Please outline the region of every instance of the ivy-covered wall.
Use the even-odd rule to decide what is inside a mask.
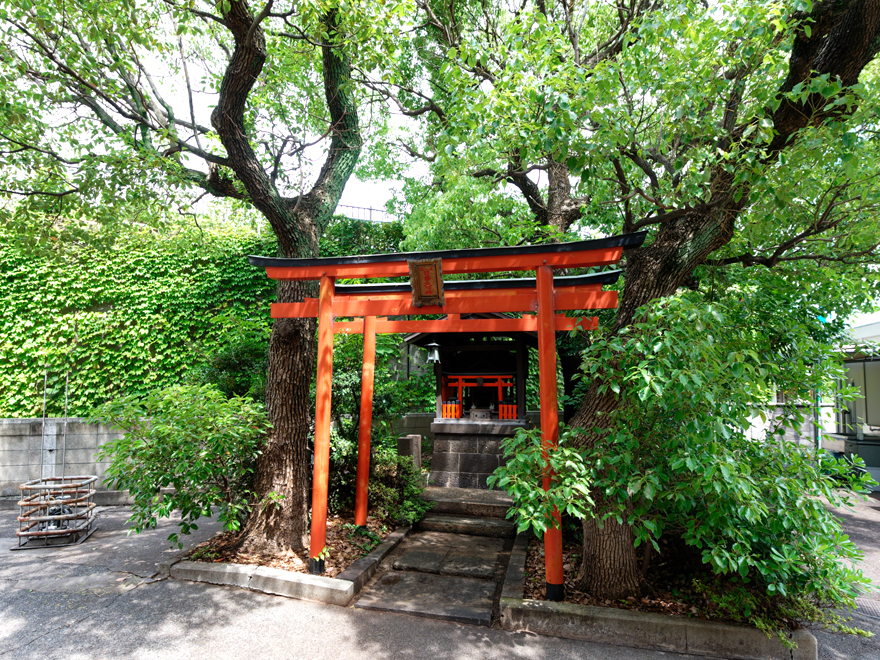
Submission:
[[[273,238],[244,229],[206,228],[204,234],[195,228],[164,236],[136,230],[119,238],[111,248],[97,243],[64,244],[55,250],[34,251],[0,232],[0,417],[41,417],[44,375],[48,374],[47,415],[60,417],[64,409],[65,374],[69,374],[69,416],[86,415],[92,406],[121,394],[140,394],[158,386],[179,382],[188,369],[201,361],[216,343],[220,328],[211,319],[221,314],[268,318],[275,283],[265,277],[265,271],[248,265],[247,254],[276,254]]]

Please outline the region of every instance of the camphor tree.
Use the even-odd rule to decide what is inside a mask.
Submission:
[[[18,203],[9,213],[18,218],[37,213],[59,220],[112,215],[105,210],[148,197],[184,197],[188,188],[250,204],[270,222],[283,257],[316,257],[319,239],[356,164],[364,141],[350,69],[353,60],[370,69],[392,34],[382,28],[404,6],[396,3],[274,2],[165,0],[102,2],[40,2],[4,0],[0,4],[0,190]],[[266,398],[272,429],[259,458],[255,477],[257,497],[265,500],[253,510],[240,538],[244,547],[268,552],[302,548],[307,518],[309,411],[309,382],[313,367],[314,320],[277,321],[271,335]],[[310,291],[306,283],[279,283],[278,301],[298,301]],[[210,125],[199,117],[210,104]]]
[[[621,334],[637,322],[636,309],[699,283],[700,267],[730,265],[766,268],[850,268],[871,279],[880,237],[877,216],[877,74],[875,56],[880,45],[880,1],[868,0],[770,2],[746,0],[652,2],[648,0],[526,0],[519,2],[419,0],[422,22],[409,46],[414,64],[379,75],[365,71],[356,74],[417,122],[401,143],[406,154],[429,161],[435,180],[414,203],[414,218],[465,206],[462,200],[489,199],[496,216],[469,217],[469,229],[487,240],[524,241],[650,230],[645,246],[625,253],[625,283],[610,334]],[[638,595],[641,581],[628,502],[621,511],[600,492],[593,493],[599,517],[585,520],[582,586],[604,599]],[[587,431],[571,441],[591,450],[606,441],[602,422],[619,407],[624,397],[594,381],[570,423]],[[435,236],[425,222],[417,227],[428,244]]]

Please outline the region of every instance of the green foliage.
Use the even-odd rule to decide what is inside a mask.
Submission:
[[[375,254],[399,252],[401,243],[404,237],[402,224],[398,222],[371,222],[349,218],[342,215],[335,215],[321,238],[320,252],[322,257],[345,256],[361,254]]]
[[[503,439],[502,446],[507,462],[486,479],[489,486],[503,488],[513,499],[513,504],[506,517],[515,518],[520,532],[530,529],[539,537],[549,528],[556,527],[554,513],[582,519],[591,515],[591,508],[594,503],[590,496],[591,478],[591,466],[585,459],[585,452],[569,445],[574,434],[571,429],[562,428],[557,447],[542,448],[542,435],[539,429],[532,430],[518,429],[515,436]],[[549,490],[543,490],[543,478],[554,473]]]
[[[214,384],[225,396],[248,396],[258,401],[264,400],[267,374],[269,342],[271,327],[269,319],[264,316],[248,318],[226,312],[213,317],[210,322],[220,328],[215,341],[202,349],[209,351],[203,362],[190,371],[187,378],[193,382]]]
[[[179,532],[184,535],[197,528],[196,521],[203,516],[211,516],[216,508],[218,519],[227,531],[237,531],[253,505],[252,476],[261,441],[270,427],[263,406],[249,398],[237,397],[228,398],[213,386],[176,386],[154,391],[143,397],[132,395],[119,398],[94,411],[94,419],[124,431],[124,436],[105,445],[98,453],[99,460],[110,460],[106,481],[112,488],[128,490],[134,501],[131,519],[135,533],[155,527],[161,518],[170,517],[175,510],[180,513]],[[168,538],[182,547],[175,532]]]
[[[391,426],[401,415],[414,410],[420,410],[433,403],[433,377],[415,368],[408,378],[403,370],[405,359],[401,353],[401,343],[399,335],[377,335],[373,401],[373,429],[375,437],[382,438],[391,434]],[[359,419],[363,357],[363,334],[339,334],[334,337],[333,394],[332,404],[334,418],[339,432],[351,438],[356,436]]]
[[[392,448],[393,438],[378,442],[371,454],[371,474],[368,489],[368,504],[376,518],[389,524],[412,524],[422,518],[432,504],[420,498],[425,486],[425,475],[412,464],[412,459],[408,457],[398,457],[396,447]],[[352,510],[354,506],[357,465],[357,440],[347,440],[334,430],[331,434],[331,462],[328,504],[331,511],[338,513]]]
[[[442,185],[429,185],[411,180],[406,187],[406,238],[405,245],[408,250],[436,250],[520,244],[535,234],[533,217],[525,203],[512,195],[499,194],[495,183],[490,180],[475,179],[467,173],[445,176]],[[454,225],[455,231],[448,230]]]
[[[381,543],[382,537],[365,526],[360,526],[348,523],[343,527],[349,532],[349,540],[360,549],[360,556],[364,556],[370,552]]]
[[[425,475],[413,465],[411,457],[398,457],[394,451],[379,450],[375,454],[375,460],[369,488],[369,500],[376,517],[388,522],[411,525],[421,519],[434,504],[421,498],[421,494],[425,487]]]
[[[604,0],[589,0],[573,4],[526,1],[512,5],[495,1],[430,7],[435,14],[401,47],[402,57],[386,61],[384,79],[402,88],[397,99],[422,120],[400,140],[406,151],[428,154],[429,176],[407,178],[400,208],[407,212],[407,244],[424,248],[542,242],[548,234],[546,209],[552,205],[549,181],[550,162],[564,170],[562,197],[581,212],[565,218],[565,240],[655,226],[670,209],[697,209],[726,195],[711,182],[729,178],[729,197],[744,208],[733,217],[732,243],[718,257],[749,255],[761,259],[817,259],[829,267],[845,256],[848,263],[875,263],[880,230],[875,218],[880,198],[876,129],[878,65],[868,63],[856,84],[845,89],[832,75],[817,75],[782,92],[794,43],[811,35],[813,2],[769,3],[750,0],[723,0],[709,4],[695,0],[641,6],[625,18]],[[809,122],[776,158],[766,149],[785,127],[774,125],[773,113],[784,101],[799,105],[807,112],[840,112],[828,119]],[[427,113],[425,93],[439,111]],[[683,256],[691,239],[682,239]]]
[[[428,409],[434,406],[434,378],[422,365],[414,365],[410,373],[404,373],[406,358],[401,355],[400,335],[377,335],[376,340],[376,356],[374,377],[372,437],[380,440],[392,436],[392,425],[406,412]],[[363,355],[363,334],[339,334],[334,336],[333,393],[332,403],[334,420],[338,433],[350,442],[356,442],[359,421]],[[403,230],[400,223],[372,223],[340,216],[335,216],[321,240],[321,256],[400,252]]]
[[[224,146],[211,124],[210,113],[223,82],[233,37],[223,16],[234,6],[231,2],[175,4],[83,1],[68,6],[40,0],[33,2],[0,1],[0,145],[5,167],[0,168],[0,194],[19,194],[18,213],[93,212],[98,222],[116,223],[118,207],[150,201],[186,207],[198,186],[218,196],[242,196],[243,186],[230,171]],[[324,149],[303,149],[327,136],[328,111],[323,82],[320,44],[327,41],[327,14],[335,15],[339,50],[357,67],[373,71],[379,61],[393,59],[402,26],[400,19],[414,9],[409,2],[351,3],[304,2],[299,4],[294,16],[264,16],[256,34],[266,45],[267,61],[259,73],[259,83],[247,94],[246,127],[257,149],[257,163],[272,174],[272,190],[290,198],[301,192],[303,181],[313,178],[320,166],[309,158]],[[380,115],[363,130],[381,136],[386,121]],[[349,84],[339,91],[347,98],[361,94]],[[289,29],[307,39],[290,38]]]
[[[585,377],[599,379],[599,394],[618,398],[619,408],[603,417],[603,428],[588,431],[603,438],[588,451],[592,483],[606,498],[610,507],[604,515],[632,524],[637,545],[656,542],[664,534],[676,535],[701,552],[703,562],[719,575],[734,575],[792,603],[800,601],[852,606],[857,590],[869,582],[851,564],[862,556],[826,507],[852,505],[852,491],[864,491],[871,479],[853,471],[848,463],[782,439],[785,427],[800,428],[816,392],[833,393],[843,373],[838,353],[811,336],[809,326],[798,322],[797,315],[733,295],[721,302],[707,303],[697,294],[682,294],[639,310],[638,322],[614,336],[597,339],[584,355]],[[747,431],[756,418],[770,423],[766,437],[753,439]],[[776,417],[767,418],[767,406],[776,392],[784,393],[785,401]]]
[[[330,511],[337,513],[353,510],[354,506],[357,464],[357,445],[356,436],[352,439],[339,433],[339,429],[334,427],[331,431],[330,448],[330,462],[328,500],[328,507]]]
[[[85,415],[91,408],[116,397],[138,395],[182,381],[186,372],[220,350],[234,334],[261,316],[268,323],[268,306],[274,295],[274,283],[247,263],[246,254],[274,252],[274,244],[246,229],[207,227],[204,235],[195,228],[182,228],[175,234],[156,234],[135,227],[127,229],[110,244],[103,241],[52,240],[53,249],[35,252],[32,246],[16,241],[20,235],[7,228],[0,229],[0,392],[0,417],[24,417],[41,415],[43,376],[48,371],[48,415],[63,414],[65,373],[70,373],[70,415]],[[238,383],[223,389],[238,392],[245,384]]]

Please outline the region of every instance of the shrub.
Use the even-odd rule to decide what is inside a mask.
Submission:
[[[656,550],[661,535],[677,536],[701,553],[702,560],[715,574],[756,586],[775,602],[779,626],[785,626],[785,612],[811,613],[808,603],[853,607],[855,597],[869,581],[852,565],[862,554],[842,532],[839,521],[825,506],[851,506],[854,491],[865,491],[870,479],[822,452],[783,440],[784,428],[800,428],[818,392],[833,393],[843,373],[838,354],[786,314],[758,313],[736,300],[707,304],[686,293],[640,309],[638,322],[616,336],[597,339],[585,354],[585,375],[599,381],[599,394],[611,393],[618,398],[618,408],[603,417],[602,428],[589,431],[603,439],[587,454],[594,488],[601,489],[611,506],[605,515],[632,524],[637,544],[651,543]],[[747,430],[755,418],[767,419],[766,408],[776,392],[785,393],[785,403],[764,438],[751,438]],[[741,616],[767,629],[766,615],[751,610]]]
[[[389,442],[377,442],[371,460],[372,466],[368,491],[368,502],[374,516],[385,523],[394,524],[412,524],[421,519],[432,504],[420,498],[425,486],[425,475],[413,465],[411,458],[398,456],[395,449],[386,448]],[[328,504],[331,511],[338,513],[351,510],[354,506],[357,463],[357,445],[334,431],[331,435],[331,465]]]
[[[175,386],[151,392],[144,397],[128,396],[106,404],[94,411],[93,418],[125,432],[123,437],[107,444],[99,452],[99,459],[110,461],[105,482],[114,488],[128,490],[134,501],[131,519],[135,532],[156,527],[159,519],[170,517],[176,509],[180,513],[179,532],[184,535],[197,528],[196,521],[203,516],[211,516],[216,508],[218,519],[227,531],[237,531],[254,503],[252,484],[253,471],[262,438],[270,427],[263,406],[249,398],[241,397],[228,398],[213,385]],[[168,540],[182,547],[176,532]]]
[[[507,518],[515,518],[520,532],[531,529],[538,537],[554,525],[553,512],[582,519],[588,516],[593,503],[589,493],[591,478],[591,466],[587,464],[584,452],[570,445],[571,431],[562,427],[557,447],[548,449],[545,460],[540,429],[518,429],[515,435],[502,440],[503,452],[508,461],[486,479],[489,486],[503,489],[514,499]],[[543,490],[543,478],[548,472],[548,465],[550,470],[558,475],[551,483],[549,490]]]
[[[421,519],[434,504],[421,498],[425,486],[425,478],[421,470],[414,466],[411,458],[398,456],[394,451],[380,450],[375,453],[374,467],[369,489],[369,499],[376,517],[389,523],[410,525]]]
[[[257,315],[253,318],[242,317],[227,311],[212,318],[210,323],[217,328],[217,344],[205,344],[195,346],[204,354],[204,361],[187,374],[187,381],[196,384],[213,384],[227,397],[246,396],[258,401],[264,401],[268,363],[269,339],[271,332],[271,322],[267,315]]]
[[[659,553],[661,537],[678,538],[695,550],[724,586],[698,585],[730,617],[749,621],[766,632],[787,628],[796,617],[847,630],[839,619],[824,613],[819,606],[850,607],[869,581],[853,566],[862,553],[842,532],[840,522],[827,506],[851,506],[855,494],[871,484],[869,476],[848,462],[783,439],[784,428],[801,426],[818,392],[833,393],[843,373],[838,354],[785,315],[759,314],[733,303],[706,304],[685,293],[653,304],[638,311],[638,322],[616,335],[597,338],[584,354],[585,376],[598,383],[600,396],[616,396],[618,406],[600,417],[601,428],[561,433],[560,448],[549,452],[550,465],[558,474],[551,491],[544,493],[540,486],[544,471],[539,432],[521,432],[504,443],[510,461],[491,480],[515,497],[514,511],[520,518],[520,527],[543,531],[553,507],[578,518],[599,515],[632,525],[636,547],[648,543]],[[785,393],[785,402],[764,438],[752,438],[747,431],[756,417],[766,419],[766,408],[776,392]],[[597,515],[587,494],[601,493],[606,507]],[[591,448],[583,438],[599,439]]]

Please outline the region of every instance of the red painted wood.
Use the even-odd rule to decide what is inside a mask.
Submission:
[[[371,429],[373,402],[374,372],[376,348],[376,317],[368,316],[364,320],[363,364],[361,402],[359,422],[358,458],[357,467],[355,505],[355,525],[365,526],[367,516]]]
[[[616,263],[622,256],[622,247],[611,247],[607,248],[564,253],[536,253],[525,255],[506,255],[443,259],[441,271],[445,274],[489,272],[508,272],[532,270],[545,265],[557,268],[572,268],[598,266]],[[330,276],[338,278],[374,278],[404,276],[409,276],[409,269],[406,261],[390,261],[381,263],[328,265],[297,267],[266,267],[268,278],[298,280],[319,279],[323,276]]]
[[[549,450],[556,447],[558,443],[558,412],[555,323],[553,285],[553,270],[545,265],[536,269],[538,302],[538,336],[540,403],[543,454],[546,462]],[[547,584],[563,585],[561,522],[559,512],[555,510],[556,525],[546,531],[544,536],[545,554],[545,571]],[[543,480],[543,487],[545,491],[549,490],[553,476],[547,466]]]
[[[494,297],[517,296],[535,296],[536,287],[490,288],[481,289],[444,291],[447,302],[451,299],[474,299],[483,300],[488,296]],[[362,302],[379,300],[398,301],[410,302],[413,295],[409,292],[389,292],[387,293],[338,293],[334,295],[334,305],[337,303],[358,301]],[[575,292],[602,291],[602,283],[584,284],[555,289],[555,293]],[[451,313],[447,316],[455,317],[461,315]]]
[[[328,492],[330,440],[332,367],[333,355],[333,305],[334,277],[321,277],[319,298],[318,323],[318,356],[316,386],[316,400],[314,458],[310,558],[316,559],[320,556],[326,544],[327,502]]]
[[[517,406],[510,404],[499,404],[499,419],[508,419],[513,420],[517,419]]]
[[[474,319],[456,320],[451,318],[434,320],[392,321],[381,319],[377,321],[377,334],[445,332],[455,333],[478,332],[533,332],[537,330],[537,316],[531,315],[516,319]],[[556,332],[569,331],[578,327],[583,330],[595,330],[598,326],[598,319],[594,317],[568,317],[556,315]],[[336,333],[357,334],[363,333],[363,320],[336,321],[333,328]]]
[[[442,403],[442,410],[443,418],[456,419],[461,418],[462,414],[462,407],[461,403]]]
[[[344,297],[334,298],[333,309],[336,317],[430,315],[501,312],[525,312],[536,311],[537,297],[533,293],[507,296],[484,295],[480,297],[448,298],[445,306],[424,306],[420,308],[413,306],[411,299],[381,300],[349,300]],[[618,303],[618,293],[614,291],[577,291],[561,290],[555,294],[556,310],[615,309]],[[271,310],[271,318],[308,318],[317,316],[317,301],[312,298],[299,303],[273,303]]]

